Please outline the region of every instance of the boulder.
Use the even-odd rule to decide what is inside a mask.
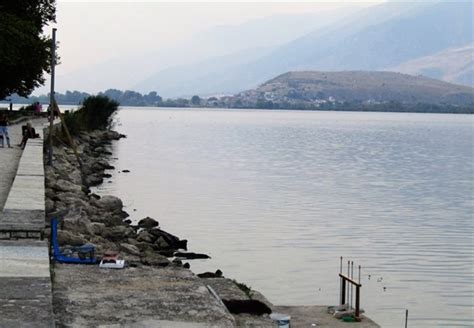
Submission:
[[[222,278],[223,276],[223,274],[221,270],[217,269],[215,273],[211,272],[206,272],[198,274],[196,275],[200,278]]]
[[[45,190],[45,194],[46,198],[54,201],[59,200],[56,195],[56,192],[54,191],[48,186]]]
[[[84,235],[94,235],[94,230],[90,221],[80,213],[73,213],[69,212],[64,218],[62,222],[62,226],[64,230],[67,230],[80,233]]]
[[[160,229],[154,229],[148,230],[148,232],[157,238],[162,237],[168,244],[170,248],[177,249],[182,249],[187,250],[187,240],[181,240],[177,237],[167,232]]]
[[[143,253],[150,251],[150,252],[154,252],[153,246],[148,243],[142,242],[138,242],[134,244],[134,245],[139,248],[139,250]]]
[[[92,222],[91,225],[93,231],[95,235],[102,235],[105,229],[105,225],[104,223],[96,222]]]
[[[147,251],[141,254],[141,261],[144,265],[155,266],[160,266],[162,267],[167,266],[171,263],[170,262],[167,258],[155,252],[151,251]]]
[[[120,225],[123,225],[123,219],[119,216],[115,215],[105,212],[102,211],[91,216],[90,219],[93,222],[97,222],[104,223],[106,227],[112,227]]]
[[[58,242],[60,246],[66,245],[75,246],[79,246],[85,244],[86,244],[87,241],[80,235],[75,234],[69,231],[63,230],[58,230]]]
[[[72,182],[62,179],[58,179],[54,185],[52,186],[53,190],[66,192],[81,193],[82,191],[82,186],[80,185],[73,184]]]
[[[120,241],[126,239],[130,233],[129,229],[125,226],[113,226],[115,227],[105,228],[104,229],[101,235],[105,238],[112,241]]]
[[[159,222],[152,218],[148,217],[142,219],[138,222],[138,226],[141,228],[150,229],[158,226],[159,224]]]
[[[45,210],[47,214],[48,214],[54,211],[55,210],[55,206],[54,201],[50,200],[51,199],[46,198],[45,203]]]
[[[170,249],[170,245],[168,243],[161,235],[160,237],[158,237],[154,243],[154,246],[159,249]]]
[[[142,242],[148,243],[152,243],[157,239],[153,235],[148,232],[144,230],[143,230],[139,232],[137,239],[137,241]]]
[[[123,207],[123,205],[122,201],[118,198],[114,196],[103,196],[103,197],[95,202],[97,206],[107,211],[114,212],[121,212]]]
[[[120,245],[120,249],[123,251],[133,255],[139,256],[140,254],[140,250],[136,246],[126,243],[121,243]]]
[[[185,252],[176,252],[174,255],[179,258],[190,259],[209,259],[210,257],[208,255],[204,254],[189,252],[183,253]]]
[[[102,184],[103,181],[102,174],[97,174],[97,173],[95,174],[91,174],[87,175],[86,179],[85,179],[88,186],[96,186]]]
[[[68,177],[69,175],[69,180],[73,183],[79,185],[81,185],[83,181],[82,182],[82,177],[80,171],[78,170],[72,170],[71,172],[70,170]]]
[[[115,169],[115,167],[109,164],[109,162],[104,159],[101,159],[99,160],[95,163],[99,165],[104,169],[109,169],[107,170],[114,169]],[[102,147],[99,148],[102,148],[101,154],[104,151]]]

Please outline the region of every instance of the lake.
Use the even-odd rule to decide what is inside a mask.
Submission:
[[[338,302],[340,256],[344,257],[344,272],[349,259],[362,266],[362,306],[369,316],[384,327],[404,327],[405,309],[409,309],[409,327],[473,327],[473,179],[473,116],[441,114],[286,111],[122,108],[116,118],[116,130],[128,136],[114,144],[115,169],[111,180],[100,187],[100,191],[121,197],[133,220],[149,216],[158,219],[162,228],[189,241],[189,251],[208,253],[212,260],[190,262],[194,272],[222,270],[225,276],[244,282],[265,295],[276,305],[316,304],[333,305]],[[128,168],[131,173],[117,173]]]

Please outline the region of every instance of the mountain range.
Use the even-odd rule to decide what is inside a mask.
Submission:
[[[176,66],[156,71],[140,82],[130,85],[131,89],[143,92],[155,90],[164,97],[188,96],[193,94],[206,95],[234,94],[241,91],[254,88],[272,77],[285,72],[303,70],[334,71],[354,70],[379,71],[389,70],[422,75],[460,84],[473,85],[472,73],[473,69],[472,51],[473,45],[473,5],[471,1],[464,2],[389,2],[363,9],[336,21],[329,22],[282,44],[277,44],[261,47],[255,47],[255,42],[247,49],[240,47],[237,51],[203,59],[186,65]]]

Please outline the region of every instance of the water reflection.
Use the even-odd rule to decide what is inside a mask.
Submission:
[[[147,215],[158,218],[164,228],[190,240],[192,250],[210,254],[213,260],[192,262],[193,271],[221,269],[225,275],[245,282],[262,292],[277,304],[333,304],[337,302],[339,256],[350,258],[362,266],[362,305],[370,316],[385,327],[403,326],[405,308],[410,309],[410,321],[417,327],[472,326],[473,268],[473,164],[472,116],[386,113],[336,113],[332,112],[136,109],[120,110],[117,129],[129,137],[115,144],[116,170],[131,169],[129,174],[114,174],[113,182],[101,188],[122,198],[134,220]]]

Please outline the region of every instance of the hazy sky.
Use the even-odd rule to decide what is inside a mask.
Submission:
[[[346,1],[316,1],[294,2],[267,1],[258,3],[245,1],[237,2],[224,1],[214,2],[199,2],[195,1],[177,2],[142,1],[138,2],[124,1],[81,1],[59,0],[57,8],[57,38],[60,43],[61,64],[58,68],[58,75],[68,73],[99,62],[122,55],[136,54],[169,48],[184,42],[197,32],[219,25],[235,25],[254,19],[283,14],[314,13],[336,14],[338,8],[369,6],[381,1],[364,2]]]

